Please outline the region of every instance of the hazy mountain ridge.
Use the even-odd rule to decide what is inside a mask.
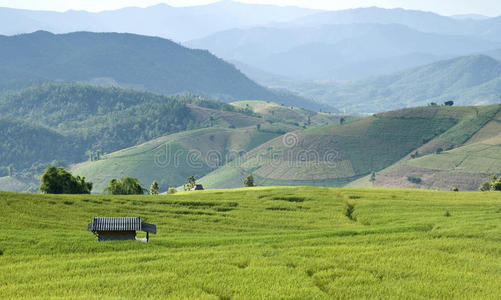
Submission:
[[[271,100],[288,105],[295,105],[315,109],[327,107],[291,94],[272,91],[253,82],[232,65],[214,56],[207,51],[189,49],[165,39],[129,34],[80,32],[58,35],[43,31],[34,33],[0,38],[0,86],[8,86],[15,82],[25,82],[53,80],[61,81],[106,82],[114,82],[124,87],[171,95],[175,94],[192,93],[228,101],[251,99]]]
[[[188,7],[175,7],[164,4],[143,8],[131,7],[115,10],[96,13],[81,11],[53,12],[49,11],[34,11],[18,9],[0,8],[0,34],[9,35],[44,30],[59,33],[65,33],[77,31],[116,32],[126,32],[168,38],[178,41],[184,41],[205,36],[215,32],[232,28],[237,28],[260,25],[275,22],[285,22],[310,15],[319,11],[315,10],[295,7],[282,7],[270,5],[246,4],[230,1],[221,1],[212,4]]]
[[[186,44],[191,47],[207,49],[226,60],[235,60],[264,71],[298,79],[335,80],[354,80],[376,75],[381,75],[455,56],[481,52],[501,47],[500,43],[490,41],[473,36],[442,34],[418,31],[409,27],[397,24],[356,23],[358,24],[341,24],[306,27],[263,27],[248,29],[235,29],[215,34],[199,40],[190,41]]]
[[[484,55],[478,55],[451,59],[442,61],[384,76],[376,77],[348,84],[327,84],[315,87],[306,87],[304,94],[328,101],[333,105],[351,112],[362,112],[366,113],[379,112],[405,107],[422,106],[432,102],[440,104],[450,100],[455,101],[456,105],[482,105],[499,103],[499,95],[501,95],[501,62]]]

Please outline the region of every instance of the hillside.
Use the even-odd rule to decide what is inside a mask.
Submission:
[[[298,107],[293,107],[281,105],[271,102],[255,100],[250,100],[246,101],[242,101],[230,103],[239,109],[249,110],[264,117],[267,121],[287,123],[297,126],[306,126],[310,127],[312,126],[327,125],[333,123],[339,123],[341,118],[348,119],[355,118],[355,115],[350,115],[336,114],[325,112],[315,112]]]
[[[4,115],[0,119],[0,151],[6,155],[0,155],[0,177],[7,175],[7,167],[11,165],[17,179],[19,176],[31,178],[39,174],[49,164],[67,165],[87,160],[90,154],[94,157],[136,145],[168,134],[212,126],[224,128],[238,128],[252,126],[265,122],[259,116],[239,109],[231,105],[194,96],[167,97],[154,94],[116,88],[102,88],[75,84],[45,83],[0,96],[0,109]],[[0,190],[10,188],[0,184]]]
[[[166,39],[129,34],[80,32],[57,35],[48,32],[40,31],[35,33],[12,36],[0,36],[0,87],[7,89],[17,85],[21,82],[26,83],[42,81],[63,81],[91,83],[95,85],[118,86],[168,95],[191,93],[229,101],[249,99],[258,99],[275,101],[289,105],[295,105],[317,109],[325,106],[293,95],[270,91],[250,80],[232,65],[214,56],[207,51],[188,49]]]
[[[497,105],[477,109],[475,115],[465,119],[449,131],[417,150],[420,156],[414,159],[407,157],[400,162],[378,173],[373,185],[380,187],[402,187],[450,190],[455,187],[461,190],[477,190],[484,182],[488,181],[491,175],[501,174],[501,165],[499,159],[501,152],[501,107]],[[354,183],[350,186],[360,186],[367,182],[367,177]],[[420,182],[410,182],[409,177],[418,178]],[[443,151],[437,152],[437,148]]]
[[[93,192],[98,193],[102,192],[112,178],[121,178],[127,176],[135,177],[148,187],[155,180],[159,183],[161,191],[165,192],[170,187],[177,187],[186,183],[186,179],[190,176],[200,178],[240,155],[282,134],[282,132],[268,131],[265,125],[260,131],[255,126],[250,128],[235,129],[225,128],[209,128],[179,133],[162,137],[137,146],[112,153],[104,156],[98,161],[82,163],[72,166],[71,171],[75,174],[84,176],[95,184]]]
[[[255,299],[295,298],[308,299],[359,298],[499,298],[500,267],[499,249],[501,198],[499,193],[460,193],[404,190],[301,188],[285,187],[193,192],[166,196],[115,196],[93,195],[73,196],[0,193],[0,226],[3,230],[0,246],[0,294],[5,298],[152,298]],[[141,216],[146,222],[156,224],[158,234],[150,236],[150,244],[132,241],[98,243],[95,236],[85,229],[95,216]]]
[[[226,60],[237,61],[273,74],[304,80],[355,80],[377,75],[388,74],[447,58],[495,49],[499,47],[499,43],[481,39],[475,36],[442,34],[430,32],[423,32],[398,24],[362,23],[364,24],[345,24],[323,25],[307,27],[298,26],[262,27],[246,29],[232,29],[186,43],[191,47],[207,49]]]
[[[199,181],[209,188],[227,188],[238,187],[248,174],[253,174],[258,185],[263,186],[277,185],[354,186],[363,186],[372,185],[367,176],[376,171],[377,175],[376,186],[395,187],[418,187],[407,183],[407,176],[413,176],[412,170],[402,170],[401,165],[404,160],[409,164],[418,163],[426,157],[411,160],[411,155],[420,156],[433,153],[440,148],[446,150],[467,145],[473,136],[480,134],[486,139],[495,139],[497,135],[495,125],[499,106],[473,107],[441,107],[437,106],[407,109],[380,114],[365,118],[349,121],[341,125],[332,125],[308,129],[287,134],[271,141],[246,154],[238,160],[221,167]],[[490,175],[501,171],[497,169],[498,164],[484,157],[485,164],[478,164],[473,170],[465,167],[464,173],[478,173],[477,178],[467,186],[459,180],[455,184],[463,189],[474,190],[478,189],[477,183],[485,181]],[[393,182],[382,180],[384,174],[388,174],[393,170],[400,170],[396,175],[400,180]],[[443,178],[448,177],[448,184],[455,183],[454,170],[445,170]],[[485,153],[479,152],[477,156],[479,160]],[[443,184],[440,188],[451,189]],[[428,165],[437,166],[433,161]],[[492,160],[496,155],[490,154]],[[447,158],[447,154],[439,157]],[[429,185],[433,188],[438,186]]]
[[[501,95],[501,63],[493,58],[483,55],[474,55],[446,60],[388,75],[375,77],[351,83],[341,84],[336,83],[314,84],[289,84],[295,87],[295,91],[305,96],[324,101],[349,112],[368,113],[380,112],[407,107],[424,106],[432,102],[441,104],[452,99],[457,105],[485,105],[499,103],[499,95]]]

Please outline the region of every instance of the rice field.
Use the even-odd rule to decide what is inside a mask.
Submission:
[[[202,191],[162,196],[115,196],[93,195],[79,196],[0,193],[0,299],[38,298],[85,299],[135,298],[142,299],[263,299],[404,298],[414,299],[439,298],[497,299],[501,297],[501,193],[463,193],[405,190],[292,187]],[[97,242],[94,235],[85,230],[94,216],[140,216],[146,221],[157,225],[157,235],[151,235],[149,244],[134,241],[120,242]]]

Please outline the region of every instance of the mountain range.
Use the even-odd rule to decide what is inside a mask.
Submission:
[[[501,47],[500,43],[481,39],[475,36],[460,36],[419,31],[399,24],[386,24],[356,23],[354,24],[326,25],[319,27],[297,27],[275,28],[262,27],[249,29],[234,29],[212,35],[202,39],[188,42],[187,45],[194,48],[204,48],[227,60],[240,62],[267,72],[291,78],[303,80],[354,80],[376,75],[386,74],[451,57],[472,53],[477,53]]]
[[[425,106],[431,103],[442,104],[447,101],[453,101],[458,105],[483,105],[499,103],[501,92],[501,62],[485,55],[474,55],[445,60],[387,75],[383,75],[354,82],[342,83],[330,82],[312,82],[280,81],[283,86],[306,97],[310,97],[334,105],[342,110],[351,112],[366,113],[382,112],[406,107]]]
[[[128,7],[117,10],[94,13],[83,11],[69,11],[65,12],[39,11],[5,8],[0,8],[0,34],[9,35],[32,32],[42,30],[58,33],[67,33],[77,31],[110,32],[123,32],[167,38],[180,42],[202,37],[220,31],[232,28],[241,28],[277,22],[287,22],[313,14],[320,11],[295,7],[282,7],[269,5],[247,4],[227,0],[205,5],[182,7],[175,7],[164,4],[143,8],[135,7]]]
[[[280,91],[272,91],[257,84],[244,75],[232,65],[214,56],[205,50],[192,50],[165,39],[131,34],[80,32],[58,35],[43,31],[39,31],[34,33],[12,36],[0,36],[0,88],[7,89],[12,86],[28,85],[33,82],[54,81],[83,82],[106,86],[117,86],[170,95],[189,93],[230,101],[253,99],[268,100],[290,105],[296,105],[318,110],[327,106]]]

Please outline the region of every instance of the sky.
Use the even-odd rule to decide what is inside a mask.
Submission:
[[[376,6],[387,8],[393,8],[398,7],[428,11],[432,11],[444,15],[471,14],[480,14],[490,16],[497,16],[501,15],[501,0],[239,0],[239,2],[268,4],[282,5],[281,6],[289,5],[329,10],[336,10],[360,7]],[[165,3],[174,6],[184,6],[206,4],[217,1],[215,0],[0,0],[0,7],[8,7],[38,10],[52,10],[56,11],[77,10],[95,11],[111,10],[129,6],[145,7],[161,3]]]

